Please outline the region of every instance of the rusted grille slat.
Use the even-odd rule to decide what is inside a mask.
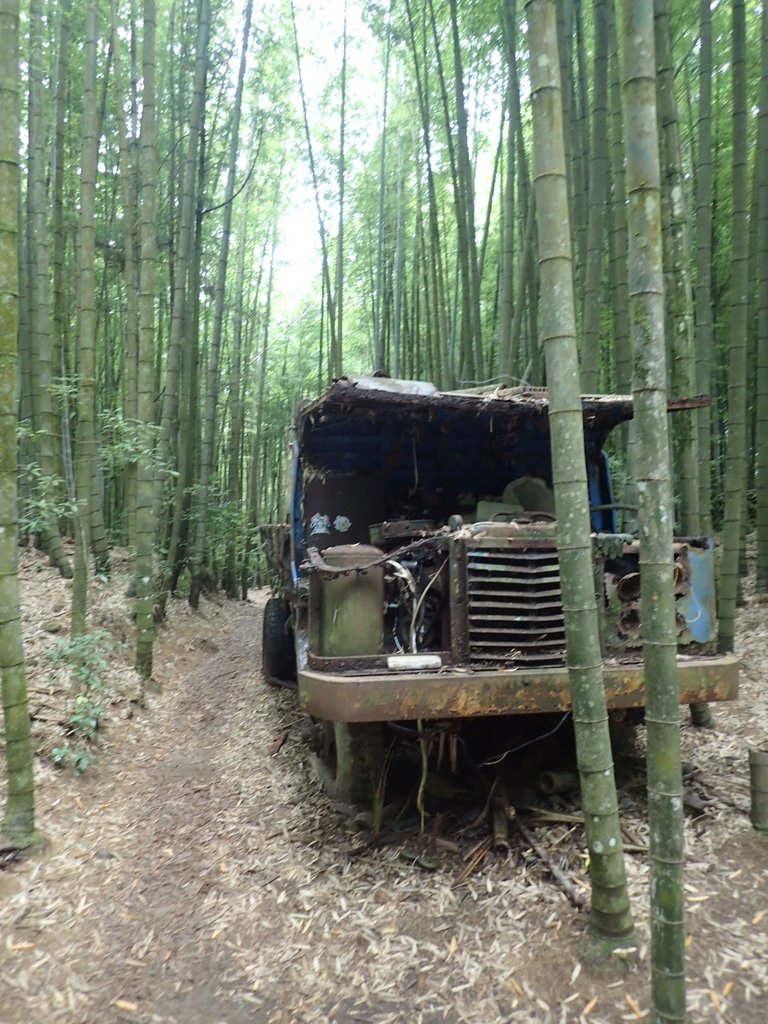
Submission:
[[[537,561],[551,562],[556,553],[555,549],[483,549],[478,548],[468,551],[468,557],[479,560],[485,559],[490,562],[497,563],[520,561],[525,564],[530,564]]]
[[[565,638],[557,550],[551,547],[533,546],[514,549],[472,549],[467,552],[467,585],[469,650],[470,662],[476,664],[490,663],[514,666],[534,665],[539,666],[562,664],[565,659]]]
[[[531,623],[517,623],[513,626],[502,625],[486,622],[478,624],[470,623],[469,633],[473,636],[501,636],[505,637],[514,636],[558,636],[562,639],[565,635],[565,630],[561,623],[535,625]]]
[[[497,651],[490,650],[484,651],[482,661],[486,663],[493,663],[497,665],[523,664],[526,666],[551,667],[554,659],[552,652],[548,651],[530,651],[512,648],[506,648],[505,650]]]
[[[503,639],[489,640],[483,637],[475,641],[478,647],[482,647],[490,649],[497,647],[554,647],[561,648],[564,641],[564,637],[553,637],[549,638],[539,637],[531,637],[525,638],[516,636]]]
[[[539,633],[553,631],[564,632],[564,622],[562,618],[558,619],[554,617],[532,619],[521,616],[515,616],[509,619],[500,619],[499,615],[489,616],[479,616],[471,615],[469,618],[470,630],[480,631],[525,632],[534,632]]]
[[[470,622],[470,632],[474,634],[499,634],[504,637],[511,634],[525,636],[548,636],[554,634],[564,636],[564,626],[562,622],[543,621],[539,623],[523,622],[519,621],[506,623],[488,620],[475,620]]]
[[[515,564],[517,565],[502,564],[498,565],[486,562],[476,563],[469,561],[468,570],[472,573],[482,577],[493,578],[501,574],[513,580],[517,576],[526,581],[532,578],[538,579],[540,577],[559,579],[559,575],[549,562],[530,565]]]
[[[552,610],[562,618],[562,608],[561,601],[517,601],[511,600],[475,600],[472,604],[473,610],[502,609],[512,611],[520,610],[529,613],[533,610],[540,611]],[[556,591],[552,596],[560,597],[560,592]],[[473,591],[473,595],[481,595],[480,591]]]
[[[519,594],[537,595],[543,590],[554,595],[560,593],[558,578],[553,576],[533,577],[529,580],[518,576],[514,577],[494,576],[496,577],[484,577],[471,580],[468,590],[475,593],[480,589],[485,589],[492,593],[508,593],[510,588],[514,588]]]
[[[510,604],[506,609],[501,603],[497,603],[493,609],[487,609],[473,604],[470,609],[469,621],[488,622],[497,621],[501,624],[513,622],[536,623],[542,628],[546,622],[558,622],[562,624],[564,620],[561,609],[549,605],[542,607],[534,602],[528,607]]]
[[[473,585],[468,591],[473,597],[482,598],[488,597],[493,598],[508,598],[522,599],[526,607],[530,608],[533,603],[530,590],[516,590],[505,587],[497,587],[493,589],[486,587],[481,588]],[[536,590],[532,597],[538,598],[557,598],[557,606],[561,607],[561,593],[559,589],[550,588],[542,590]]]

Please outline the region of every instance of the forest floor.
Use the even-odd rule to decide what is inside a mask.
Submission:
[[[266,688],[260,677],[261,591],[248,602],[203,601],[197,614],[177,600],[157,638],[155,679],[161,690],[143,699],[127,648],[113,646],[107,655],[108,696],[96,762],[80,776],[54,767],[50,755],[64,743],[71,689],[66,667],[49,656],[68,628],[69,588],[34,552],[24,551],[21,574],[29,684],[36,742],[39,825],[51,842],[43,854],[18,861],[0,853],[0,1024],[243,1024],[515,1022],[611,1024],[648,1018],[648,884],[646,806],[638,771],[625,772],[619,793],[627,835],[637,851],[626,856],[639,939],[636,956],[622,968],[581,966],[586,913],[573,907],[522,834],[512,827],[507,855],[488,850],[488,828],[475,809],[430,817],[426,846],[417,829],[375,845],[363,826],[329,800],[312,772],[306,721],[291,692]],[[744,660],[740,699],[715,709],[715,730],[682,729],[689,801],[686,821],[689,1020],[764,1024],[768,994],[768,843],[749,823],[748,746],[768,743],[768,607],[750,599],[741,613],[739,652]],[[587,892],[582,828],[573,819],[578,808],[562,799],[546,806],[564,821],[526,819],[527,827],[566,871],[579,891]],[[119,643],[132,636],[125,560],[117,560],[111,583],[94,583],[92,625]]]

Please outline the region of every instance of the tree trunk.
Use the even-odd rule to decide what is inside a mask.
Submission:
[[[620,942],[631,939],[633,924],[627,889],[602,670],[602,661],[593,573],[591,533],[578,361],[556,25],[555,0],[528,0],[526,7],[530,36],[534,150],[534,175],[539,226],[542,302],[542,334],[550,388],[550,425],[560,567],[573,712],[592,888],[591,926],[597,936]]]
[[[34,755],[27,699],[27,689],[22,642],[18,580],[17,513],[16,371],[17,315],[19,273],[17,232],[19,168],[19,76],[18,44],[19,0],[0,0],[0,660],[7,783],[6,803],[0,831],[14,846],[28,846],[34,839],[35,818],[33,769]]]
[[[467,108],[464,93],[464,75],[458,24],[458,0],[450,0],[450,6],[454,64],[454,82],[457,122],[457,165],[459,185],[464,197],[463,205],[465,220],[464,238],[467,249],[466,258],[469,270],[469,294],[468,298],[470,343],[473,353],[476,380],[482,380],[484,375],[484,359],[480,310],[480,277],[476,239],[475,216],[475,189],[469,149]]]
[[[467,205],[469,197],[464,186],[453,128],[433,0],[428,0],[429,15],[438,80],[452,184],[457,237],[454,298],[453,331],[460,325],[459,375],[465,383],[477,379],[479,375],[472,329],[472,280]],[[456,74],[461,75],[459,62]],[[455,21],[455,12],[452,6],[452,17]],[[459,306],[462,312],[460,318],[458,314]]]
[[[708,396],[712,394],[712,354],[714,348],[712,314],[712,88],[712,49],[711,0],[700,0],[699,110],[698,127],[698,157],[696,163],[696,287],[695,295],[696,323],[696,369],[697,389],[700,394]],[[700,499],[699,503],[702,531],[709,535],[712,531],[711,505],[712,501],[712,409],[703,407],[698,414],[698,440],[700,475]]]
[[[508,67],[507,92],[507,139],[504,162],[505,174],[502,208],[500,268],[500,324],[498,365],[500,383],[511,384],[516,362],[517,339],[513,334],[514,291],[515,217],[515,141],[518,128],[513,115],[513,95],[518,88],[516,58],[517,36],[517,0],[507,0],[507,10],[504,25]]]
[[[758,166],[759,210],[757,271],[758,275],[758,345],[756,381],[756,454],[757,552],[756,585],[759,592],[768,593],[768,4],[763,4],[762,16],[760,106],[758,143]]]
[[[608,81],[607,68],[608,46],[608,11],[607,0],[594,0],[595,40],[594,64],[592,149],[589,179],[585,285],[584,289],[583,340],[583,351],[581,367],[581,385],[584,392],[595,393],[599,392],[600,376],[600,330],[604,241],[604,211],[608,189]]]
[[[36,439],[41,478],[40,502],[44,510],[45,522],[42,531],[43,544],[52,562],[64,576],[72,576],[72,571],[61,540],[55,506],[59,487],[61,464],[60,438],[52,395],[53,379],[60,372],[54,367],[50,330],[49,273],[46,213],[48,204],[45,161],[43,152],[46,128],[42,105],[43,77],[42,54],[42,6],[40,0],[32,0],[30,11],[29,101],[28,105],[29,135],[27,204],[29,225],[28,254],[30,265],[30,323],[32,362],[32,388]]]
[[[732,230],[730,351],[728,385],[728,426],[725,480],[725,508],[722,533],[722,556],[718,608],[721,651],[733,650],[739,574],[739,566],[746,472],[746,354],[748,255],[747,123],[746,40],[744,0],[733,0],[733,103]]]
[[[243,600],[247,599],[251,544],[248,523],[247,497],[244,493],[244,482],[246,403],[249,391],[245,384],[241,366],[251,367],[257,327],[255,323],[247,323],[243,345],[244,270],[245,256],[241,239],[234,303],[232,357],[230,369],[231,421],[228,457],[229,465],[227,477],[227,500],[237,520],[237,531],[233,530],[227,538],[225,567],[223,585],[229,597],[236,598],[241,594]],[[271,238],[269,279],[271,288],[278,217],[275,215]],[[270,298],[268,296],[266,316],[269,315]],[[262,251],[262,266],[266,257]],[[248,199],[246,195],[245,206],[247,210]],[[248,237],[243,230],[243,239]],[[269,243],[265,240],[264,250]]]
[[[421,128],[427,179],[427,199],[429,214],[429,248],[431,253],[430,266],[434,316],[437,326],[437,346],[446,346],[449,341],[452,331],[447,310],[445,265],[439,219],[439,210],[432,157],[430,108],[426,67],[426,58],[420,62],[411,0],[405,0],[412,54],[421,119]],[[456,379],[456,368],[452,346],[447,351],[441,347],[440,362],[445,368],[443,385],[454,386]]]
[[[183,176],[180,217],[174,267],[171,320],[158,451],[161,472],[157,474],[155,502],[156,524],[165,523],[167,519],[162,515],[164,491],[167,485],[167,472],[171,467],[171,459],[178,422],[179,404],[179,384],[182,345],[188,311],[187,277],[193,252],[197,198],[198,164],[198,153],[205,100],[205,87],[208,57],[208,44],[210,28],[210,0],[201,0],[198,26],[195,70],[192,103],[189,120],[188,143]]]
[[[383,275],[383,248],[385,224],[386,162],[391,45],[392,40],[391,21],[391,1],[388,13],[384,78],[384,87],[379,169],[379,184],[377,234],[377,246],[373,308],[374,355],[372,370],[383,370],[384,360],[382,325]]]
[[[677,643],[673,580],[673,497],[670,473],[660,199],[660,174],[656,110],[653,0],[624,0],[625,111],[626,116],[630,307],[634,373],[633,392],[637,430],[635,445],[636,475],[640,499],[639,522],[642,629],[646,699],[648,791],[651,870],[651,984],[654,1021],[682,1021],[685,1017],[683,850],[683,794],[680,755],[680,716],[677,671]]]
[[[136,200],[135,189],[136,175],[133,163],[132,143],[129,139],[125,111],[125,100],[120,52],[120,35],[116,0],[111,0],[112,43],[114,70],[115,103],[118,126],[120,185],[124,265],[125,301],[125,350],[124,355],[125,377],[125,394],[124,417],[132,426],[138,419],[137,405],[138,401],[137,383],[138,365],[138,267],[136,255]],[[132,458],[126,467],[127,513],[127,537],[132,559],[135,558],[135,532],[137,459]]]
[[[198,607],[201,587],[201,575],[205,553],[210,481],[213,471],[217,403],[219,386],[219,368],[224,316],[225,290],[231,232],[232,210],[236,178],[242,98],[253,0],[248,0],[245,12],[241,56],[233,112],[228,171],[223,207],[223,224],[216,285],[213,333],[210,350],[207,380],[202,453],[195,505],[195,531],[192,549],[189,603],[194,608]]]
[[[572,234],[576,247],[578,267],[577,273],[583,286],[586,274],[588,221],[589,214],[590,140],[588,89],[586,66],[586,48],[582,0],[565,0],[571,7],[570,18],[575,46],[576,73],[575,88],[575,101],[573,109],[578,201],[575,208],[576,218],[576,229]]]
[[[346,174],[345,155],[346,131],[347,79],[347,0],[344,1],[340,95],[339,145],[337,169],[338,187],[338,228],[336,242],[336,253],[334,307],[337,319],[336,330],[332,336],[337,346],[331,354],[332,363],[341,373],[343,346],[343,305],[344,283],[344,240],[345,218],[345,178]]]
[[[63,379],[67,379],[67,357],[71,314],[65,282],[65,262],[66,234],[64,226],[64,169],[66,120],[68,111],[70,33],[70,0],[64,0],[58,6],[58,47],[54,88],[54,131],[50,165],[52,225],[52,319],[53,337],[51,359],[57,375]],[[71,445],[69,430],[68,399],[65,392],[61,405],[62,454],[64,470],[64,491],[70,500],[74,500],[74,482]]]
[[[200,353],[200,301],[202,246],[202,210],[199,204],[196,212],[193,250],[191,255],[180,370],[180,395],[176,444],[178,456],[167,553],[158,605],[163,616],[169,594],[176,592],[179,578],[185,566],[189,544],[189,524],[195,465],[200,441],[197,412]],[[202,196],[205,188],[206,163],[204,127],[201,123],[201,142],[198,172],[199,180],[195,185],[195,195]]]
[[[658,70],[657,94],[662,162],[662,210],[667,308],[672,332],[671,345],[671,391],[676,398],[696,395],[693,331],[694,327],[693,299],[690,276],[690,248],[687,204],[674,76],[674,64],[671,37],[669,0],[655,0],[655,38]],[[684,536],[698,536],[701,529],[699,510],[699,456],[697,438],[697,411],[679,411],[673,418],[675,477],[679,492],[679,528]]]
[[[155,583],[153,561],[155,526],[153,511],[155,487],[151,429],[154,423],[153,354],[156,272],[156,150],[155,71],[156,31],[155,0],[143,0],[142,76],[143,80],[140,152],[141,186],[139,212],[140,246],[139,269],[139,323],[137,373],[137,417],[141,427],[141,444],[137,468],[136,495],[135,617],[137,634],[135,667],[143,680],[151,677],[153,660]]]
[[[78,238],[78,337],[77,424],[75,450],[75,469],[77,508],[75,516],[75,570],[72,593],[72,637],[82,636],[86,630],[88,575],[88,551],[92,534],[92,479],[95,471],[96,449],[94,420],[96,360],[95,211],[96,179],[98,148],[96,79],[97,75],[97,7],[94,0],[86,8],[85,33],[85,70],[84,79],[80,184],[80,218]]]
[[[662,168],[662,235],[665,257],[665,284],[667,311],[672,334],[670,349],[672,364],[670,378],[672,394],[676,397],[687,397],[696,394],[696,370],[694,358],[694,320],[693,297],[690,276],[690,237],[675,85],[674,64],[671,37],[669,0],[655,0],[655,34],[657,70],[657,90]],[[672,422],[675,477],[679,493],[678,524],[683,536],[698,536],[702,530],[699,509],[700,492],[698,439],[698,410],[676,412]],[[693,725],[711,727],[714,723],[707,703],[695,703],[690,706]]]
[[[615,369],[613,388],[618,394],[628,394],[631,388],[631,346],[629,332],[627,261],[628,238],[627,232],[626,194],[623,145],[624,137],[620,58],[617,33],[615,0],[610,0],[608,16],[611,105],[611,167],[612,189],[610,209],[610,283]],[[626,431],[622,431],[622,437],[626,443]]]
[[[330,339],[329,346],[329,371],[331,376],[341,376],[340,355],[336,338],[336,320],[334,300],[331,285],[327,238],[319,188],[319,182],[315,162],[305,94],[295,9],[293,0],[291,0],[291,11],[295,57],[296,61],[306,143],[318,222],[318,227],[321,247],[323,283],[325,289]]]

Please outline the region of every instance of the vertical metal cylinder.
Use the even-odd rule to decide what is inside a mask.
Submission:
[[[751,748],[749,754],[751,805],[750,818],[755,829],[768,835],[768,749]]]
[[[361,572],[354,571],[348,574],[321,581],[321,605],[320,654],[327,657],[351,657],[379,654],[383,643],[384,574],[383,567],[378,565]],[[371,546],[359,544],[330,547],[322,555],[328,565],[341,569],[373,563],[382,557],[382,550]]]

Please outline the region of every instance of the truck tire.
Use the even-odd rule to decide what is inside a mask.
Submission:
[[[285,601],[272,597],[265,604],[263,619],[262,655],[263,676],[266,683],[272,686],[290,686],[296,682],[295,652],[288,605]]]

